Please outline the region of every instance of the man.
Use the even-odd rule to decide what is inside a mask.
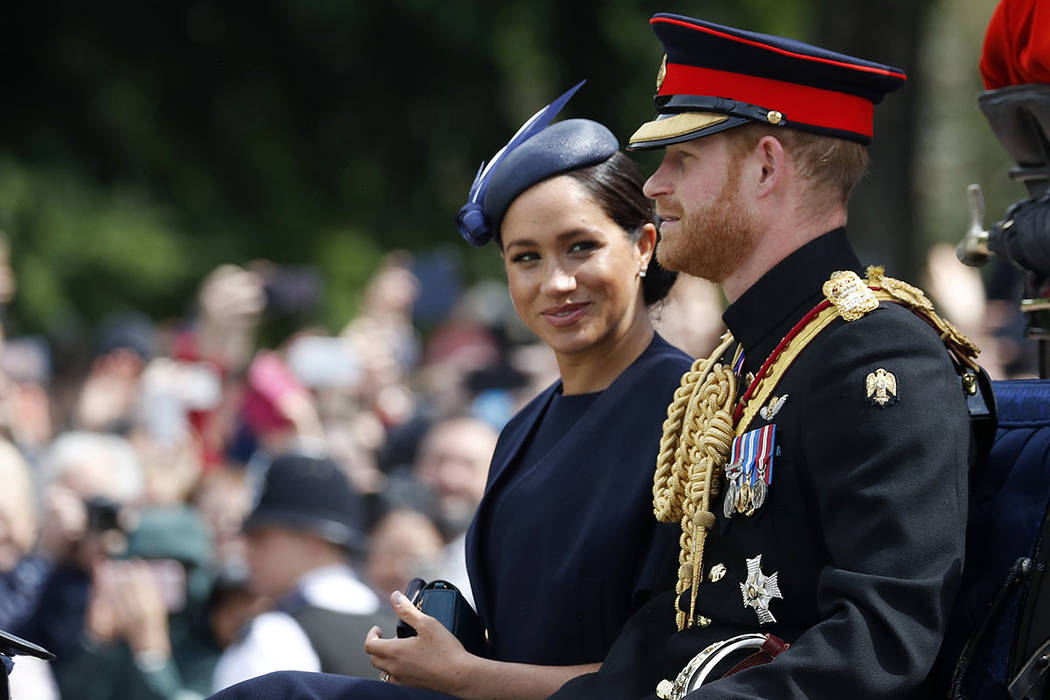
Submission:
[[[348,565],[350,555],[360,553],[363,537],[360,528],[360,504],[345,475],[331,459],[292,453],[275,458],[266,471],[258,499],[243,526],[252,589],[275,600],[277,609],[252,620],[243,639],[224,651],[214,674],[217,690],[257,675],[280,669],[335,672],[351,675],[375,675],[360,642],[372,625],[385,623],[390,629],[389,618],[379,614],[379,600]]]
[[[485,422],[469,417],[456,417],[440,421],[429,429],[422,443],[413,467],[414,476],[433,493],[437,504],[438,523],[449,541],[429,577],[445,579],[456,585],[467,599],[474,603],[466,568],[465,548],[466,532],[484,493],[489,467],[498,437],[497,432]]]
[[[703,402],[671,405],[653,491],[658,517],[683,524],[683,546],[678,590],[657,597],[630,620],[599,672],[563,686],[554,698],[639,698],[657,693],[664,698],[904,698],[917,691],[937,653],[962,566],[971,431],[963,386],[976,387],[975,348],[931,310],[921,292],[871,269],[865,273],[845,237],[849,193],[866,168],[874,104],[906,80],[902,71],[789,40],[747,32],[685,17],[659,14],[651,22],[667,53],[658,78],[657,119],[642,126],[630,140],[634,149],[665,148],[663,161],[645,185],[661,219],[660,264],[717,282],[731,302],[723,317],[734,338],[682,380],[687,390],[722,381],[721,411],[703,412]],[[780,637],[764,643],[764,662],[723,678],[725,663],[694,691],[685,664],[709,646],[749,632]]]

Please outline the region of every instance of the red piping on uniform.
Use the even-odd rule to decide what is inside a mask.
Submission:
[[[745,406],[773,363],[783,351],[791,340],[801,332],[809,323],[815,317],[825,309],[831,306],[831,301],[825,300],[816,306],[799,321],[784,337],[769,355],[743,395],[739,400],[733,414],[733,421],[734,425],[739,421]]]
[[[788,123],[797,123],[860,134],[870,138],[873,133],[874,103],[865,98],[845,93],[771,79],[689,65],[668,63],[664,81],[659,90],[660,95],[698,95],[728,98],[782,112]]]
[[[790,51],[766,44],[725,33],[706,27],[674,19],[659,17],[655,17],[650,20],[651,24],[661,22],[678,25],[710,34],[741,43],[769,50],[783,55],[826,64],[907,80],[907,76],[903,73],[877,68],[842,62],[820,57],[811,56]]]

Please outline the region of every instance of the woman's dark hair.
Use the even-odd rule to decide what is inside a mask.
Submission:
[[[564,173],[578,182],[593,197],[609,218],[625,230],[632,240],[639,239],[644,224],[656,222],[651,202],[644,194],[642,188],[644,181],[639,167],[628,156],[618,151],[609,159],[596,165]],[[657,263],[655,253],[648,266],[647,273],[642,282],[645,305],[651,305],[665,298],[677,277],[677,272],[667,270]]]

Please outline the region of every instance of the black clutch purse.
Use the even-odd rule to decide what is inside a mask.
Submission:
[[[476,612],[455,586],[447,581],[437,580],[427,583],[421,579],[413,579],[406,588],[405,595],[420,611],[438,620],[460,641],[469,653],[479,656],[487,656],[487,642],[486,635]],[[399,621],[396,630],[396,637],[401,638],[416,636],[416,630],[403,621]]]

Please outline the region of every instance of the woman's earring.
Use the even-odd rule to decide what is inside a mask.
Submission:
[[[638,274],[639,277],[642,278],[646,277],[647,271],[647,266],[644,266],[639,269]]]

